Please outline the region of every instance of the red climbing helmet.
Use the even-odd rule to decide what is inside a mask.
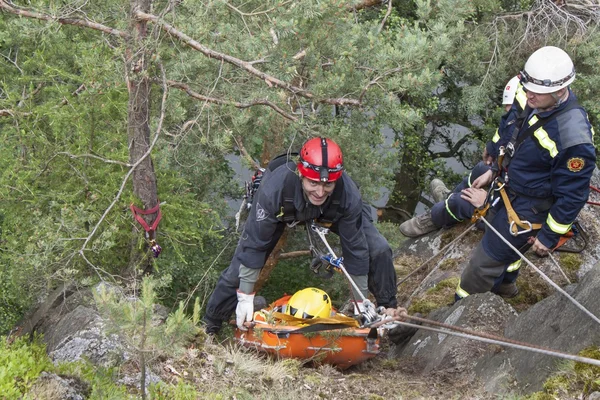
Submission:
[[[333,140],[324,138],[314,138],[305,142],[300,152],[300,160],[298,164],[298,170],[301,175],[311,180],[325,182],[331,182],[335,181],[341,177],[343,169],[343,158],[341,149]]]

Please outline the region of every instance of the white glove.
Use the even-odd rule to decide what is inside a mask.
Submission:
[[[255,293],[246,294],[237,290],[237,297],[238,301],[236,309],[236,323],[238,328],[243,331],[246,331],[247,329],[243,324],[247,321],[252,321],[254,310],[254,297]]]

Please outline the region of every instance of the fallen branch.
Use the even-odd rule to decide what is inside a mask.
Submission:
[[[302,250],[298,251],[293,251],[280,254],[279,259],[289,259],[303,257],[310,257],[311,255],[311,251],[309,250]]]
[[[29,112],[23,112],[15,111],[8,109],[0,109],[0,117],[4,117],[9,116],[14,117],[15,115],[20,116],[28,116],[33,114]]]

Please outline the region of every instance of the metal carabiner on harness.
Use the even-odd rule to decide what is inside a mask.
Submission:
[[[512,236],[516,237],[522,234],[528,233],[532,231],[533,230],[533,226],[531,222],[525,220],[521,220],[520,219],[520,224],[517,224],[515,221],[511,221],[510,224],[509,230]],[[527,228],[522,229],[524,230],[519,231],[519,227],[524,228],[520,225],[521,224],[523,224],[527,226]],[[514,226],[515,230],[512,230]]]

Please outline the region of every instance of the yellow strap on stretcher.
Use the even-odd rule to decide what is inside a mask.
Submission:
[[[299,318],[286,314],[278,312],[273,312],[272,315],[274,319],[285,321],[287,325],[294,326],[306,325],[323,324],[344,324],[349,326],[347,327],[360,327],[359,323],[354,318],[348,317],[342,314],[337,314],[331,317],[327,318],[311,318],[309,319]]]

